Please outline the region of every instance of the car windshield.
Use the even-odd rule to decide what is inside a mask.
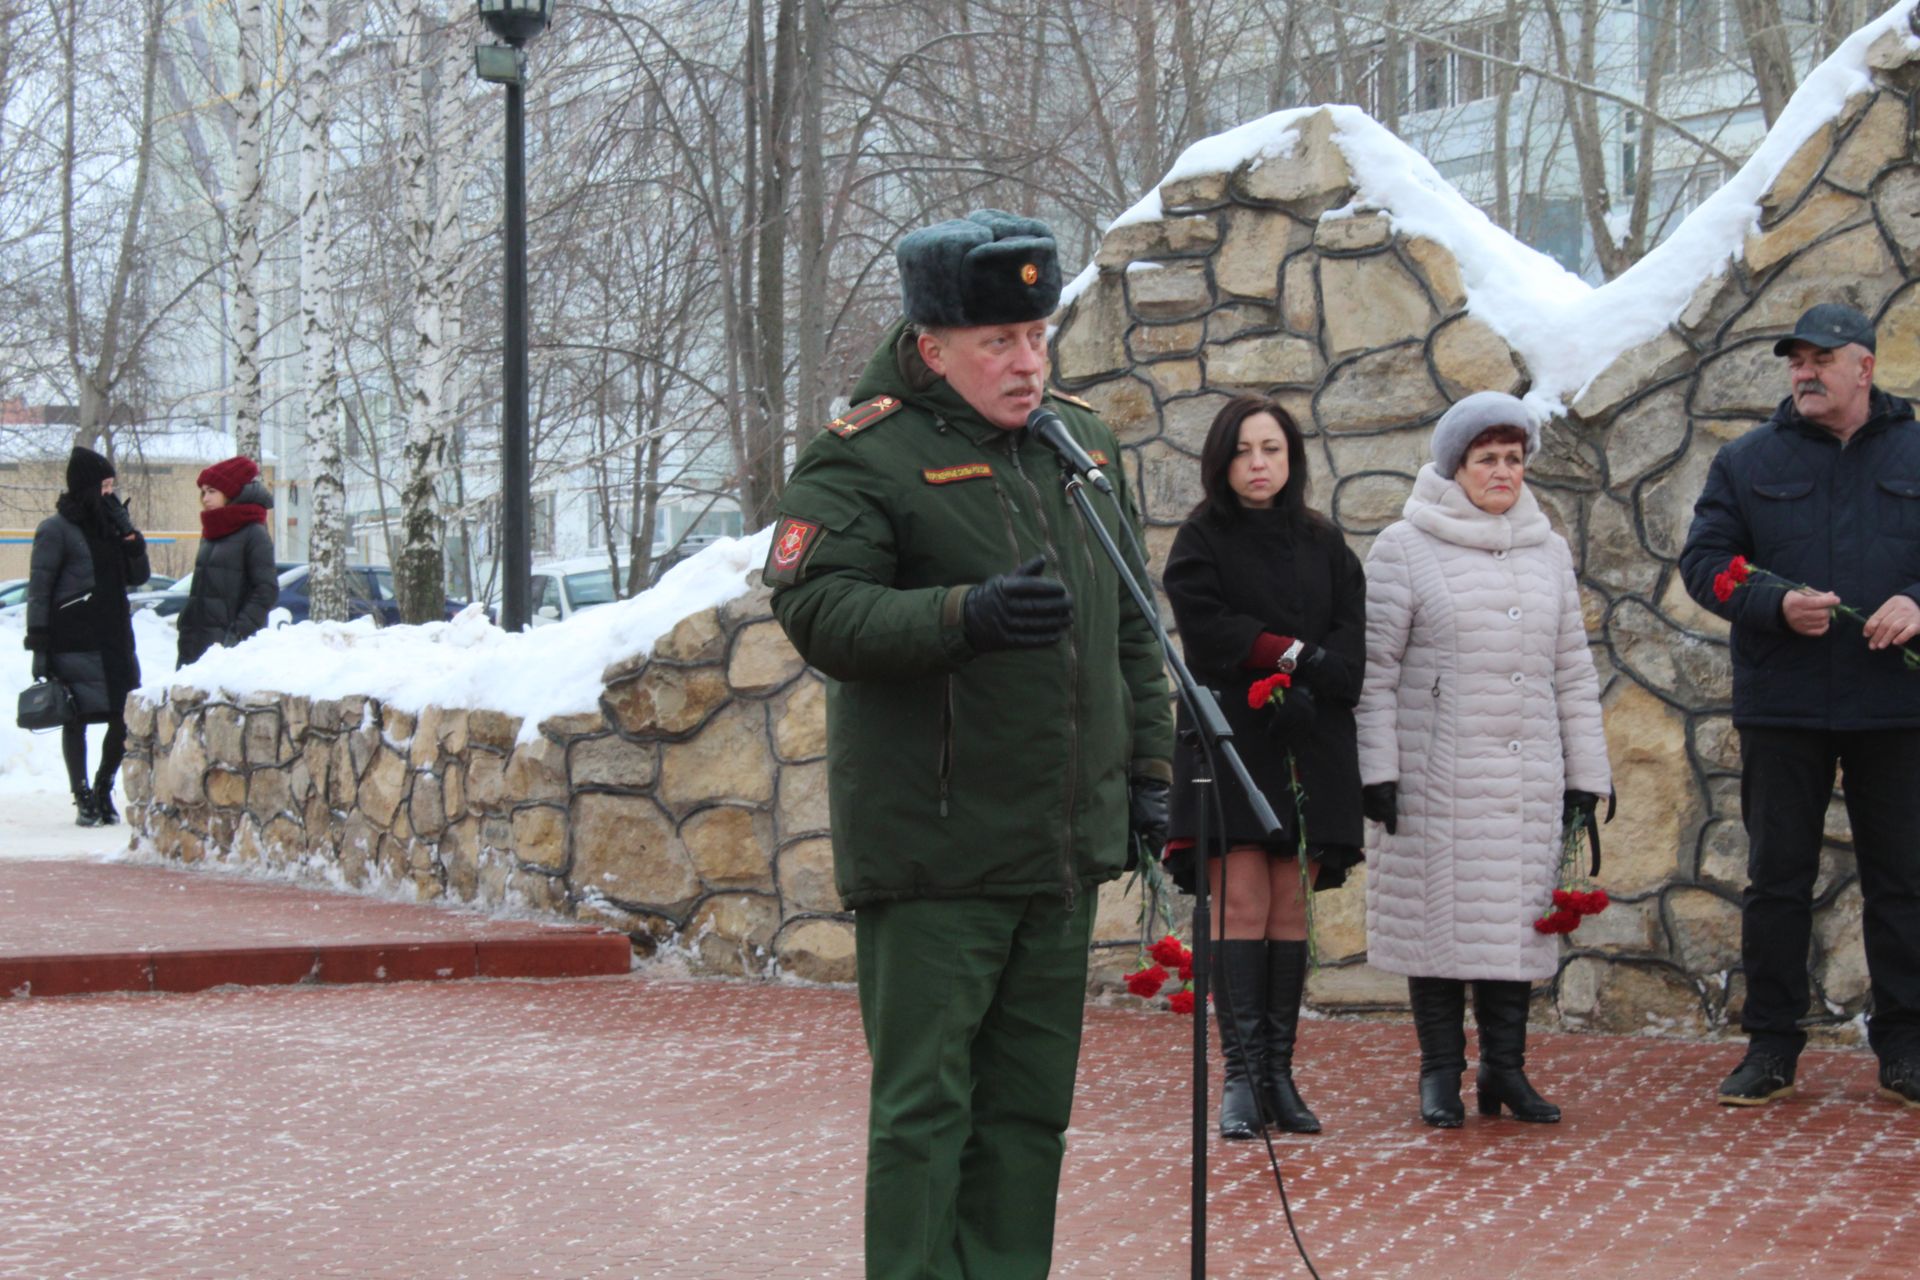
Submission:
[[[574,610],[613,602],[616,598],[610,569],[599,569],[588,572],[569,574],[565,576],[565,585],[568,598]]]

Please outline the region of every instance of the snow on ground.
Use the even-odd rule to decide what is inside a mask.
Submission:
[[[1875,40],[1890,30],[1902,31],[1910,49],[1920,49],[1906,22],[1917,0],[1901,0],[1857,32],[1806,77],[1759,149],[1734,176],[1634,267],[1601,287],[1589,286],[1552,259],[1516,241],[1466,200],[1425,158],[1355,106],[1331,106],[1336,140],[1356,180],[1355,203],[1324,217],[1348,217],[1359,208],[1385,210],[1400,233],[1431,238],[1451,250],[1459,262],[1471,312],[1494,328],[1523,356],[1535,382],[1527,400],[1542,416],[1563,411],[1585,385],[1623,352],[1658,335],[1677,318],[1700,284],[1720,272],[1743,251],[1745,236],[1758,228],[1759,199],[1800,146],[1840,111],[1849,96],[1872,88],[1864,57]],[[1193,144],[1176,160],[1163,182],[1286,159],[1296,147],[1299,126],[1321,107],[1280,111]],[[1158,187],[1110,224],[1115,227],[1164,216]],[[1097,278],[1091,263],[1063,292],[1063,307]]]

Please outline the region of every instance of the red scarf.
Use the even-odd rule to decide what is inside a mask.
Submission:
[[[266,524],[266,508],[252,503],[238,503],[200,512],[203,539],[210,541],[225,537],[240,530],[250,523]]]

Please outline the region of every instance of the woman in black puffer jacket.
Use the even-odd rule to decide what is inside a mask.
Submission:
[[[114,491],[116,472],[109,459],[87,448],[74,447],[67,466],[67,491],[58,497],[55,514],[37,526],[31,555],[26,646],[35,652],[34,674],[50,674],[68,685],[78,718],[63,728],[63,753],[81,827],[118,821],[111,797],[113,780],[124,755],[126,735],[125,702],[140,679],[126,592],[150,578],[145,540]],[[106,723],[99,769],[89,787],[86,766],[86,724]]]
[[[216,644],[233,646],[263,628],[279,593],[272,543],[265,521],[273,499],[258,480],[259,468],[243,455],[209,466],[200,473],[202,544],[195,561],[189,599],[179,618],[178,664],[183,667],[195,661]]]

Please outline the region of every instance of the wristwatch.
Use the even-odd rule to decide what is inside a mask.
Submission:
[[[1278,659],[1276,665],[1279,672],[1290,673],[1295,670],[1300,655],[1304,649],[1305,645],[1303,641],[1296,638],[1292,642]]]

